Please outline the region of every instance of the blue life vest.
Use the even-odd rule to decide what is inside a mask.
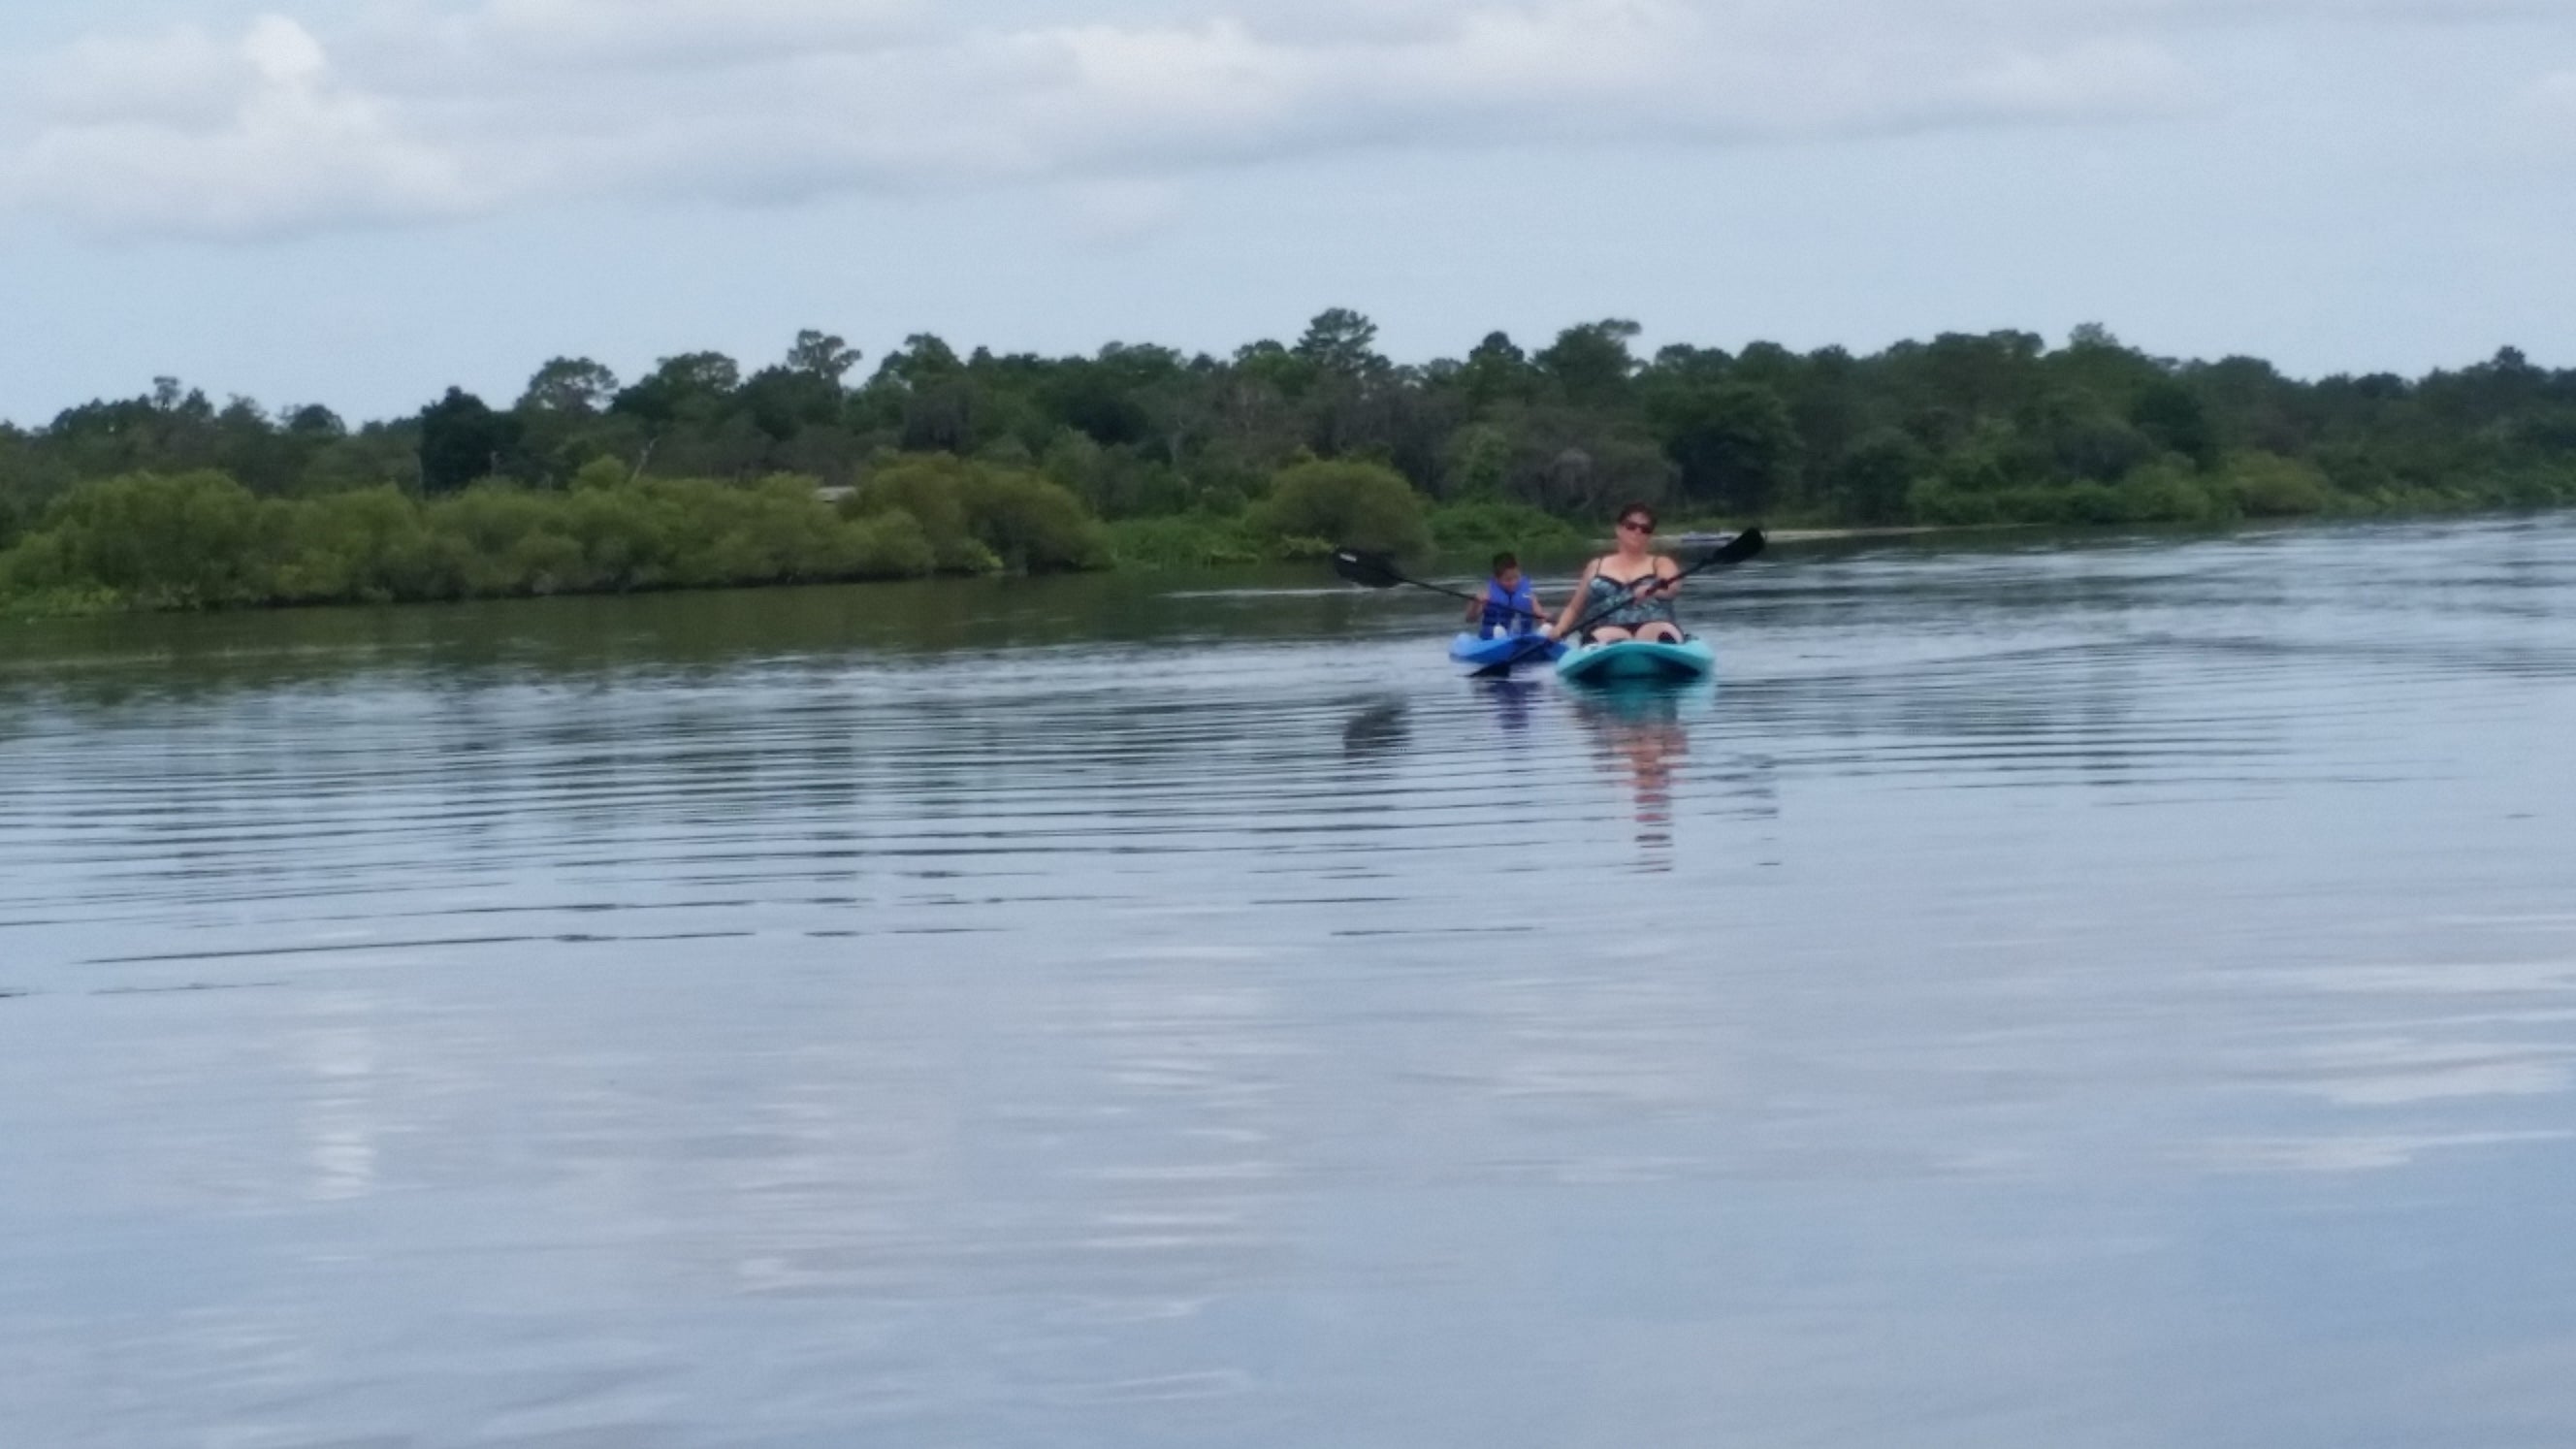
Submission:
[[[1479,627],[1480,634],[1491,635],[1500,627],[1516,634],[1531,632],[1536,627],[1534,591],[1525,575],[1516,590],[1506,592],[1498,580],[1489,579],[1483,590],[1484,608]]]

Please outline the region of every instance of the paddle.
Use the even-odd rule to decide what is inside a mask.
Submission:
[[[1761,554],[1767,542],[1760,528],[1747,529],[1729,542],[1666,581],[1642,577],[1627,588],[1632,599],[1638,589],[1651,583],[1668,589],[1709,568],[1740,563]],[[1507,677],[1514,666],[1545,656],[1553,638],[1530,635],[1531,642],[1515,650],[1511,658],[1474,671],[1477,678]],[[1579,641],[1590,627],[1631,600],[1615,599],[1578,618],[1574,626],[1559,637],[1569,644]]]
[[[1375,589],[1411,586],[1469,602],[1485,602],[1480,596],[1411,578],[1401,573],[1385,555],[1340,549],[1333,556],[1333,566],[1337,574],[1347,581]],[[1544,616],[1527,610],[1513,609],[1514,613],[1544,623]]]

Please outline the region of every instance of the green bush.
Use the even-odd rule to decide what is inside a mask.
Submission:
[[[1199,568],[1259,561],[1262,554],[1237,520],[1197,513],[1172,516],[1123,520],[1106,525],[1112,559],[1120,566],[1154,568]]]
[[[1520,504],[1474,501],[1451,504],[1431,511],[1428,523],[1433,541],[1442,553],[1487,555],[1503,551],[1534,553],[1580,550],[1587,543],[1583,533],[1571,524],[1535,508]]]
[[[839,542],[845,561],[835,578],[926,578],[936,571],[936,555],[921,524],[907,512],[896,510],[863,519],[846,521]]]
[[[264,505],[239,484],[219,473],[197,472],[172,476],[141,474],[83,483],[68,491],[10,554],[0,578],[12,593],[103,591],[152,608],[208,608],[255,601],[267,595],[267,560],[279,505]]]
[[[676,480],[650,480],[628,485],[622,468],[614,479],[603,471],[587,484],[577,476],[575,490],[563,500],[564,531],[579,543],[601,589],[619,591],[657,588],[674,584],[684,542],[692,538],[689,499],[714,485]]]
[[[940,572],[997,573],[1003,566],[999,555],[973,535],[967,508],[968,481],[982,469],[976,462],[945,455],[904,455],[876,469],[839,505],[843,516],[856,519],[899,510],[912,516],[923,530]]]
[[[2509,471],[2483,479],[2477,490],[2481,495],[2515,508],[2545,508],[2576,501],[2576,468],[2531,467]]]
[[[916,519],[941,571],[990,573],[1009,567],[1037,573],[1105,567],[1110,557],[1108,538],[1078,499],[1060,485],[1036,473],[945,455],[906,455],[875,469],[841,505],[843,516],[860,520],[898,509]]]
[[[1012,568],[1033,573],[1078,571],[1106,567],[1111,560],[1107,536],[1070,491],[1030,471],[986,467],[970,482],[968,494],[970,524],[979,540]]]
[[[2117,485],[2126,522],[2214,523],[2238,517],[2240,508],[2232,492],[2179,460],[2151,464],[2133,471]]]
[[[850,518],[822,500],[812,479],[783,476],[745,487],[704,480],[610,480],[604,472],[570,492],[537,492],[489,481],[425,505],[388,487],[304,499],[258,501],[220,475],[127,478],[83,486],[66,496],[41,527],[0,558],[0,591],[25,609],[67,613],[100,607],[191,608],[270,603],[370,602],[926,576],[942,563],[922,522],[896,506]],[[973,517],[1034,568],[1105,558],[1105,542],[1061,491],[1005,479],[978,486]],[[1062,539],[1089,552],[1065,553]]]
[[[905,509],[890,507],[863,518],[852,518],[823,500],[813,479],[782,474],[743,488],[702,480],[652,480],[604,495],[613,500],[633,499],[622,525],[586,537],[584,558],[601,584],[614,585],[618,568],[642,571],[629,587],[667,583],[686,587],[924,576],[943,566],[918,520]]]
[[[1402,556],[1428,553],[1432,540],[1420,496],[1395,471],[1373,463],[1321,460],[1294,465],[1277,474],[1267,497],[1247,511],[1248,526],[1272,551],[1287,556],[1308,556],[1320,548],[1347,547]]]
[[[1967,489],[1947,481],[1928,479],[1915,482],[1907,492],[1906,511],[1914,520],[1927,525],[1961,527],[1985,526],[2005,521],[1994,492]]]
[[[267,598],[287,603],[376,602],[450,594],[449,572],[424,524],[421,508],[389,486],[320,497],[284,508],[286,524],[267,588]]]
[[[503,596],[517,593],[558,591],[551,570],[579,560],[579,545],[559,530],[564,510],[557,497],[536,495],[512,485],[485,482],[433,503],[427,510],[426,525],[445,580],[455,583],[454,592],[469,596]]]
[[[2244,514],[2254,517],[2286,517],[2326,513],[2335,507],[2335,498],[2325,474],[2314,465],[2264,452],[2232,454],[2223,461],[2220,473]]]
[[[570,478],[568,486],[575,491],[612,489],[626,485],[633,476],[633,470],[621,460],[611,457],[600,457],[583,464]]]
[[[1946,482],[1917,483],[1908,495],[1908,510],[1922,523],[1943,526],[2026,524],[2066,526],[2218,522],[2237,516],[2234,495],[2176,458],[2138,469],[2116,484],[2089,482],[2066,485],[2024,484],[1967,490]]]

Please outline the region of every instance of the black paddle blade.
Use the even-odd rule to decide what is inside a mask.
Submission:
[[[1381,555],[1341,549],[1332,556],[1333,570],[1344,580],[1370,588],[1392,588],[1408,582],[1387,558]]]
[[[1748,560],[1762,552],[1768,543],[1761,529],[1757,527],[1745,530],[1706,558],[1699,566],[1703,567],[1728,565]]]

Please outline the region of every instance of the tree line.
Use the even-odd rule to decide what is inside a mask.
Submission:
[[[2576,372],[2542,369],[2511,348],[2463,370],[2299,380],[2251,357],[2191,363],[2153,357],[2090,325],[2057,346],[2025,331],[1945,335],[1872,353],[1672,345],[1642,356],[1632,321],[1571,326],[1533,350],[1495,332],[1460,357],[1401,365],[1382,354],[1368,318],[1335,308],[1290,341],[1256,341],[1224,357],[1128,343],[1069,358],[956,350],[919,334],[872,367],[841,338],[813,330],[756,370],[716,351],[674,355],[633,379],[585,357],[547,361],[514,400],[451,389],[414,415],[353,425],[320,404],[272,409],[159,381],[148,395],[75,406],[41,427],[0,426],[0,584],[141,597],[102,573],[117,530],[149,532],[155,510],[206,508],[261,521],[235,545],[271,560],[270,575],[171,597],[406,597],[1240,558],[1296,552],[1352,527],[1391,547],[1542,545],[1634,498],[1681,517],[1831,524],[2123,523],[2576,502]],[[426,544],[343,589],[279,582],[297,529],[348,557],[399,513]],[[754,499],[791,498],[813,548],[736,547],[732,564],[681,557]],[[658,563],[602,541],[603,518],[624,510],[680,529]],[[852,542],[849,529],[919,530],[921,545]],[[475,509],[524,521],[508,538],[460,521]],[[1031,548],[1028,520],[1043,512],[1052,541]],[[517,568],[491,566],[493,548],[525,554]]]

